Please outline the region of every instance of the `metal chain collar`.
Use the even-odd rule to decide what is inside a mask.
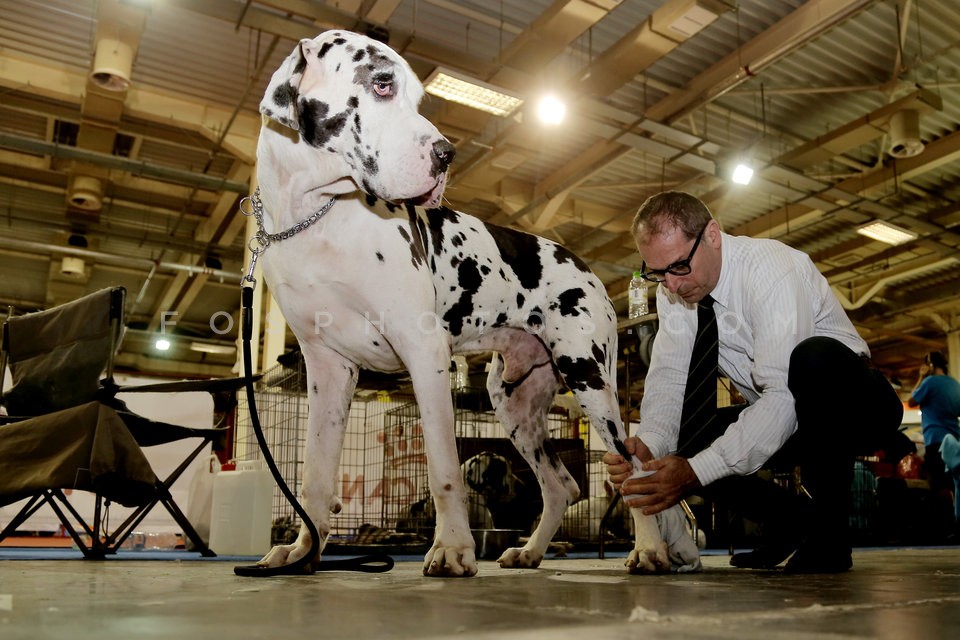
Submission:
[[[251,252],[250,264],[243,281],[256,287],[256,280],[253,275],[258,259],[272,243],[287,239],[299,233],[312,225],[325,215],[337,200],[337,196],[331,196],[330,200],[307,218],[298,222],[284,231],[272,234],[267,232],[264,226],[264,212],[258,186],[252,196],[244,197],[241,201],[239,207],[241,214],[254,217],[257,225],[257,232],[250,240],[248,247]]]

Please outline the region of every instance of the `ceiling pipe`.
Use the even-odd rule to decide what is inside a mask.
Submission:
[[[5,236],[0,236],[0,249],[45,255],[54,254],[80,257],[103,263],[132,268],[137,268],[146,271],[186,272],[192,275],[202,274],[225,281],[240,284],[243,274],[223,270],[169,262],[157,262],[147,259],[131,258],[82,248],[11,239]]]
[[[869,289],[869,290],[857,299],[847,298],[842,289],[835,285],[831,286],[831,288],[845,310],[850,310],[859,309],[872,299],[881,289],[891,283],[899,281],[920,273],[931,271],[957,262],[954,258],[947,258],[937,262],[905,271],[900,273],[884,277],[876,281]]]
[[[0,132],[0,148],[69,160],[75,160],[128,172],[134,175],[155,178],[173,183],[217,191],[227,191],[248,195],[250,190],[249,184],[237,182],[204,174],[149,164],[109,154],[82,149]]]

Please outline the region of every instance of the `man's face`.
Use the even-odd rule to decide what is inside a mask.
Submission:
[[[657,279],[661,279],[669,291],[678,295],[687,303],[697,303],[713,290],[719,279],[721,263],[720,250],[720,232],[717,223],[711,220],[703,229],[702,234],[696,238],[687,238],[681,228],[665,226],[656,234],[645,233],[642,228],[636,238],[637,248],[645,263],[645,272]],[[684,272],[687,266],[690,272],[685,275],[678,275],[673,271]]]

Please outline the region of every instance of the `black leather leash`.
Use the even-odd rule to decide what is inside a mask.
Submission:
[[[269,449],[257,412],[252,374],[253,368],[252,364],[251,345],[253,321],[253,287],[245,284],[241,286],[242,296],[242,349],[247,398],[251,421],[262,455],[281,491],[309,531],[312,546],[307,554],[291,564],[275,567],[269,567],[256,564],[252,565],[234,566],[234,573],[239,576],[248,577],[268,577],[282,575],[309,575],[316,571],[342,570],[375,573],[386,572],[393,568],[394,562],[390,556],[380,553],[338,560],[324,560],[315,567],[311,565],[312,559],[318,555],[320,541],[319,533],[311,519],[286,483]]]

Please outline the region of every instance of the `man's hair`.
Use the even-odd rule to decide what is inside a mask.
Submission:
[[[634,217],[631,227],[632,237],[636,238],[639,232],[647,236],[659,234],[665,227],[681,228],[688,238],[694,238],[712,218],[710,211],[703,202],[688,193],[677,191],[665,191],[649,197],[640,207]]]
[[[947,360],[943,353],[939,351],[932,351],[927,354],[928,363],[934,367],[946,371],[948,368]]]

